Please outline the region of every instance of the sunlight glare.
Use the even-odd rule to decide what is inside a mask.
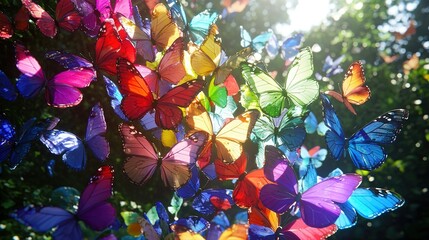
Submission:
[[[320,25],[327,17],[330,11],[330,0],[320,0],[316,1],[312,0],[302,0],[298,2],[297,7],[289,9],[290,24],[282,24],[276,27],[276,31],[286,37],[290,35],[294,32],[307,32],[314,26]]]

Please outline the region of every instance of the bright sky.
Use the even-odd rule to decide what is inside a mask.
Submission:
[[[297,31],[301,32],[305,32],[310,31],[311,27],[316,26],[322,23],[327,17],[329,13],[329,0],[299,0],[297,5],[295,9],[290,9],[288,12],[291,21],[291,25],[285,24],[278,24],[275,28],[276,33],[283,35],[285,37],[289,37],[292,32]]]

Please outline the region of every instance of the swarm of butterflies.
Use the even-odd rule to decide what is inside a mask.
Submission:
[[[54,39],[58,31],[82,31],[96,40],[94,62],[66,51],[52,50],[44,56],[62,66],[63,70],[49,79],[38,61],[23,42],[15,41],[16,67],[21,73],[15,84],[1,71],[1,98],[13,102],[18,96],[38,102],[42,93],[48,106],[58,108],[69,108],[80,104],[84,97],[81,90],[101,79],[114,112],[124,122],[117,126],[108,126],[122,137],[124,156],[122,171],[108,165],[110,146],[106,135],[107,127],[102,104],[95,104],[90,110],[84,137],[56,128],[59,118],[39,119],[32,118],[17,128],[4,113],[0,117],[0,162],[6,162],[11,169],[18,167],[35,142],[40,142],[51,154],[60,156],[63,164],[76,171],[84,171],[91,153],[102,165],[79,195],[77,190],[65,187],[54,191],[64,201],[54,206],[37,207],[30,205],[10,213],[11,217],[41,233],[50,232],[54,239],[83,239],[83,227],[100,233],[99,239],[118,239],[115,233],[126,227],[128,235],[120,239],[325,239],[339,230],[354,226],[359,215],[369,220],[403,205],[405,200],[398,194],[387,189],[359,187],[363,178],[355,173],[344,173],[338,168],[326,176],[319,176],[316,169],[326,160],[350,158],[356,169],[371,171],[381,166],[388,157],[384,147],[395,141],[409,115],[406,109],[389,110],[347,137],[331,101],[341,102],[352,114],[357,115],[355,108],[370,99],[370,90],[366,83],[361,61],[353,62],[347,70],[340,90],[321,93],[320,82],[313,77],[314,71],[311,48],[301,46],[303,35],[297,34],[281,42],[270,29],[254,38],[241,26],[241,50],[229,56],[224,52],[216,23],[220,17],[218,13],[208,10],[198,13],[189,22],[184,8],[178,0],[145,0],[146,11],[141,11],[128,0],[116,0],[114,4],[107,0],[58,0],[54,18],[34,0],[22,0],[22,6],[12,23],[5,13],[0,13],[2,39],[12,38],[15,30],[25,30],[31,19],[43,35]],[[174,193],[168,210],[175,218],[170,216],[163,204],[158,202],[147,212],[118,211],[109,201],[113,192],[115,174],[125,174],[133,184],[145,185],[157,178]],[[280,76],[268,73],[260,56],[284,59],[288,72]],[[341,61],[328,57],[321,78],[329,78],[342,72]],[[317,131],[318,135],[325,135],[327,150],[318,146],[308,149],[303,145],[307,136]],[[323,120],[320,124],[309,108],[311,104],[322,105]],[[196,215],[184,216],[179,212],[185,202],[192,207]],[[227,216],[234,205],[241,210],[233,219]],[[47,165],[49,174],[54,175],[55,159]],[[224,189],[222,182],[232,182],[233,189]]]

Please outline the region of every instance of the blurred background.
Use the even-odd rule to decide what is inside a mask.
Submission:
[[[386,111],[397,108],[409,109],[410,116],[396,142],[387,148],[388,158],[382,167],[369,173],[361,172],[364,176],[363,186],[379,187],[393,190],[405,198],[405,203],[402,207],[372,220],[359,218],[356,226],[336,233],[331,239],[427,239],[429,219],[428,199],[429,165],[429,1],[406,0],[322,0],[318,1],[304,0],[221,0],[215,1],[190,0],[181,1],[189,18],[205,9],[210,9],[224,15],[217,23],[222,41],[222,47],[229,56],[241,48],[240,26],[244,27],[253,37],[269,29],[273,30],[280,42],[298,33],[303,33],[302,45],[313,48],[315,72],[323,75],[320,81],[322,90],[337,89],[343,78],[344,72],[327,78],[322,70],[327,55],[335,59],[344,56],[339,64],[345,71],[353,61],[361,60],[364,64],[366,80],[371,90],[371,99],[365,104],[356,108],[358,115],[354,116],[338,103],[333,102],[348,137],[365,124]],[[0,109],[14,123],[22,123],[30,117],[43,117],[55,116],[61,119],[58,128],[70,131],[79,136],[84,136],[89,109],[100,99],[105,111],[108,128],[107,136],[111,146],[110,164],[114,165],[116,171],[113,202],[116,206],[131,210],[141,207],[145,212],[157,201],[161,201],[168,206],[172,191],[159,191],[160,182],[154,181],[143,187],[131,184],[121,172],[121,165],[125,157],[122,152],[121,139],[116,129],[120,120],[113,114],[103,83],[100,78],[97,83],[83,90],[84,101],[74,108],[60,109],[46,107],[44,100],[26,101],[20,97],[12,104],[0,98]],[[13,237],[39,239],[43,235],[31,233],[23,226],[8,217],[10,212],[29,203],[41,205],[48,203],[53,189],[62,186],[70,186],[81,190],[101,163],[89,158],[86,172],[78,172],[68,169],[62,164],[56,164],[53,177],[47,174],[46,166],[50,155],[41,144],[36,144],[21,165],[14,171],[9,170],[6,165],[1,165],[0,182],[0,233],[2,239],[9,239]],[[12,39],[0,40],[0,69],[13,80],[20,75],[15,66],[13,40],[26,42],[36,59],[42,59],[47,50],[65,50],[94,60],[94,39],[89,38],[81,32],[70,33],[62,30],[54,39],[45,38],[32,23],[28,32],[17,33]],[[354,171],[349,159],[339,163],[325,163],[318,173],[323,177],[335,166],[340,166],[344,172]],[[18,0],[3,0],[0,4],[0,10],[11,17],[22,5]],[[284,60],[278,58],[266,63],[269,71],[286,69]],[[325,148],[324,137],[313,136],[305,141],[306,146],[320,145]],[[49,13],[54,14],[55,1],[38,1]],[[322,121],[321,105],[311,104],[318,121]],[[144,13],[145,9],[143,1],[134,1]],[[56,72],[55,68],[49,66],[48,75]],[[40,60],[42,65],[48,63]]]

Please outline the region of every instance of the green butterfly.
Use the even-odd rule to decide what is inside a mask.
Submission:
[[[288,72],[284,83],[284,87],[279,84],[270,76],[260,68],[244,63],[241,65],[243,78],[244,77],[252,91],[256,93],[259,98],[259,103],[261,108],[264,113],[272,117],[276,117],[280,116],[282,110],[286,107],[298,106],[305,107],[317,99],[319,92],[319,83],[312,78],[312,76],[314,69],[311,49],[307,47],[301,50],[293,62]]]

